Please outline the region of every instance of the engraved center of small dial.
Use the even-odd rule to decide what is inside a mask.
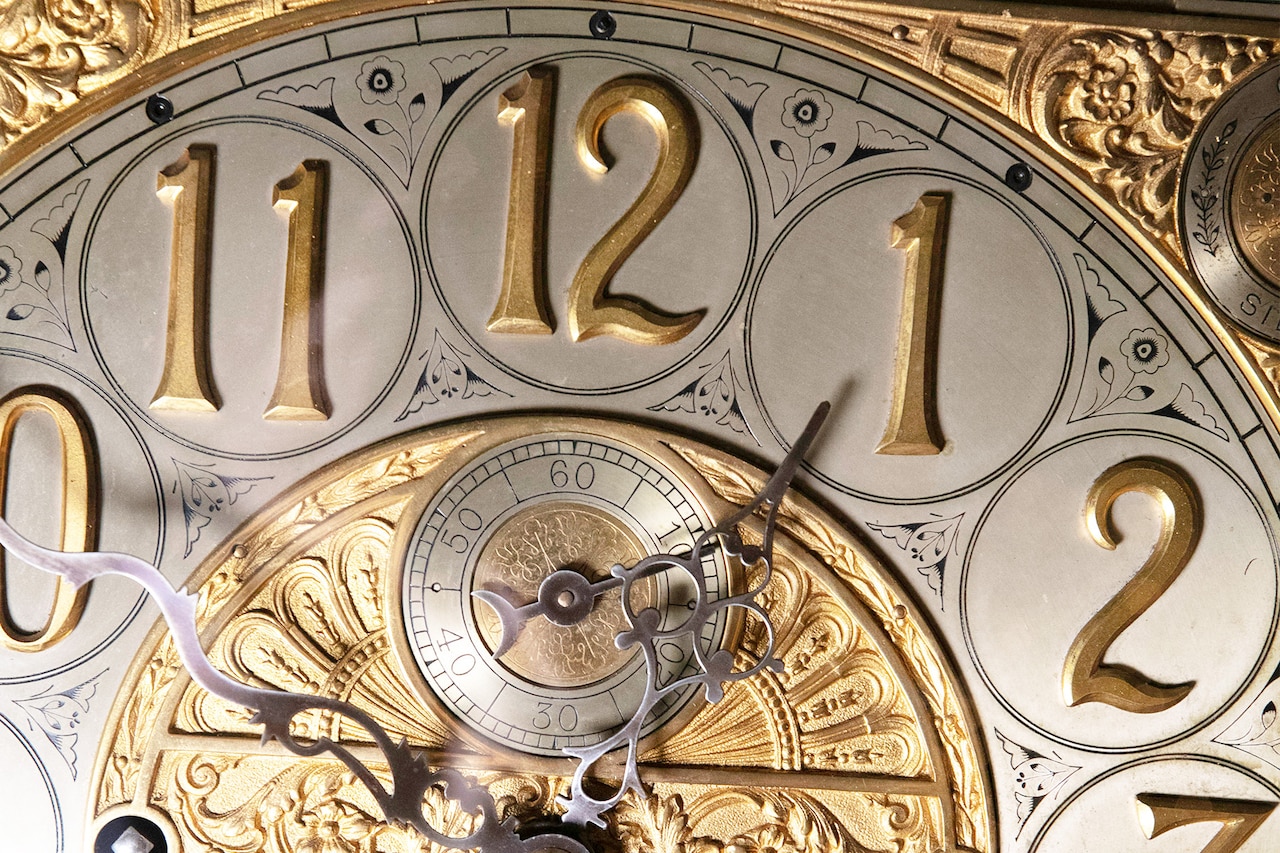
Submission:
[[[569,501],[549,501],[522,509],[504,522],[481,549],[471,588],[509,592],[515,601],[536,600],[542,582],[555,571],[567,568],[580,573],[589,583],[609,577],[613,564],[632,565],[646,554],[642,542],[621,520],[596,507]],[[500,659],[501,665],[528,681],[559,687],[585,686],[615,673],[640,652],[638,648],[618,649],[612,639],[628,627],[619,601],[620,587],[599,595],[585,620],[564,628],[544,619],[529,620],[510,649]],[[492,608],[476,600],[471,609],[477,632],[491,654],[501,640],[501,622]],[[652,604],[658,595],[652,579],[633,592],[631,600],[634,613]],[[574,604],[575,593],[567,588],[556,597],[557,604],[566,608]]]
[[[1258,274],[1274,287],[1280,287],[1280,122],[1273,122],[1260,132],[1241,157],[1234,180],[1234,188],[1230,201],[1233,235],[1241,251]]]

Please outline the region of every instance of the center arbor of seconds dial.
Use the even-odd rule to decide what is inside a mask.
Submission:
[[[510,600],[525,601],[538,598],[544,580],[561,568],[577,572],[589,583],[609,577],[613,564],[632,565],[646,555],[642,542],[621,520],[591,505],[565,501],[550,501],[523,509],[507,519],[482,548],[471,587],[499,592]],[[505,668],[528,681],[559,687],[585,686],[615,673],[640,652],[638,648],[618,649],[611,639],[628,628],[619,600],[620,587],[604,592],[592,602],[583,602],[590,613],[574,625],[560,626],[541,618],[526,622],[512,646],[498,659]],[[498,648],[502,635],[502,624],[493,609],[476,598],[471,608],[477,631],[491,655]],[[651,579],[630,596],[635,613],[657,601],[656,583]],[[564,608],[574,605],[574,592],[567,588],[557,594],[557,603]]]

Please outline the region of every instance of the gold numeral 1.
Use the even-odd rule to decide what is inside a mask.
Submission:
[[[60,550],[78,552],[96,549],[96,528],[98,501],[98,474],[87,419],[74,402],[51,389],[20,389],[0,401],[0,515],[3,515],[13,433],[21,417],[30,412],[41,412],[51,417],[59,433],[62,460],[61,487],[62,500]],[[13,622],[8,605],[4,556],[0,551],[0,643],[7,649],[22,652],[37,652],[53,646],[73,630],[81,618],[89,588],[88,584],[76,589],[65,579],[59,577],[49,615],[43,628],[33,633],[22,632]]]
[[[487,325],[489,331],[509,333],[551,334],[553,330],[546,301],[545,261],[543,255],[545,239],[547,175],[552,133],[554,77],[549,69],[535,68],[524,73],[517,83],[503,93],[499,103],[499,118],[512,125],[514,139],[503,278],[500,296]]]
[[[937,327],[945,247],[948,229],[950,196],[945,193],[926,193],[920,197],[910,211],[893,222],[891,233],[891,247],[906,251],[905,279],[895,361],[894,391],[890,416],[882,438],[875,451],[879,454],[904,455],[930,455],[940,453],[945,442],[938,422],[936,396]]]
[[[1145,836],[1152,840],[1167,831],[1192,824],[1215,822],[1221,823],[1222,827],[1200,853],[1236,853],[1276,808],[1276,803],[1216,798],[1144,793],[1135,798],[1139,823]]]
[[[1101,474],[1090,489],[1085,510],[1085,522],[1091,536],[1103,548],[1114,550],[1119,538],[1111,523],[1114,500],[1126,493],[1141,493],[1155,501],[1161,513],[1160,537],[1145,563],[1120,591],[1089,620],[1069,648],[1062,672],[1062,684],[1065,702],[1071,707],[1086,702],[1101,702],[1133,713],[1155,713],[1172,707],[1188,695],[1196,682],[1167,685],[1157,684],[1128,666],[1102,663],[1109,646],[1172,585],[1191,557],[1204,523],[1195,487],[1176,469],[1158,460],[1136,459],[1119,463]]]
[[[680,340],[701,322],[702,311],[676,316],[656,311],[633,299],[605,296],[605,290],[617,270],[673,206],[690,179],[697,159],[698,139],[696,120],[684,100],[666,86],[648,78],[622,77],[603,84],[592,93],[578,119],[575,136],[579,160],[601,175],[609,169],[600,149],[600,134],[608,119],[627,111],[647,120],[660,142],[657,163],[647,184],[628,210],[590,250],[576,274],[570,289],[568,319],[571,338],[576,341],[606,334],[639,344],[665,344]]]
[[[213,146],[193,145],[159,174],[157,195],[173,208],[173,232],[164,369],[151,409],[214,413],[220,405],[209,371],[209,285],[212,200],[216,150]],[[307,160],[273,188],[273,206],[288,217],[287,257],[280,359],[275,389],[263,417],[272,420],[326,420],[330,411],[322,374],[321,327],[329,166],[323,161]]]
[[[288,215],[287,259],[280,360],[276,386],[263,418],[277,420],[326,420],[329,412],[322,371],[321,344],[321,316],[327,205],[328,167],[324,161],[306,160],[288,177],[275,185],[273,199],[275,209]]]
[[[156,194],[173,208],[173,223],[167,327],[163,373],[151,404],[152,409],[211,413],[219,408],[219,401],[209,373],[208,312],[211,236],[211,207],[215,157],[213,146],[191,145],[175,163],[159,171]]]

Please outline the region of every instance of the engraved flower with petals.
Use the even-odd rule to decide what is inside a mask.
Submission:
[[[360,853],[363,847],[361,843],[367,839],[374,827],[374,823],[362,813],[349,805],[332,800],[319,803],[313,810],[301,814],[301,819],[308,832],[297,849],[302,853]]]
[[[1121,345],[1120,350],[1125,357],[1131,370],[1135,373],[1153,374],[1169,362],[1169,342],[1153,328],[1133,330]]]
[[[20,274],[22,269],[22,264],[12,249],[7,246],[0,246],[0,294],[8,293],[16,288],[22,283]]]
[[[809,138],[816,133],[826,130],[834,109],[821,92],[816,90],[798,89],[796,94],[784,100],[782,120],[783,125],[792,129],[802,137]]]
[[[404,64],[380,55],[363,64],[356,81],[362,100],[367,104],[376,104],[391,105],[395,103],[400,93],[406,85]]]

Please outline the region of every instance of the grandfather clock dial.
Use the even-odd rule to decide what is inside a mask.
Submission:
[[[0,565],[0,812],[15,850],[148,851],[612,850],[1195,851],[1258,853],[1279,845],[1280,422],[1274,229],[1276,45],[1267,25],[1243,19],[971,6],[956,10],[849,2],[762,11],[737,3],[496,6],[479,0],[369,10],[331,1],[276,12],[220,2],[157,11],[108,0],[89,24],[55,4],[28,12],[0,50],[9,77],[0,120],[0,514],[17,534]]]

